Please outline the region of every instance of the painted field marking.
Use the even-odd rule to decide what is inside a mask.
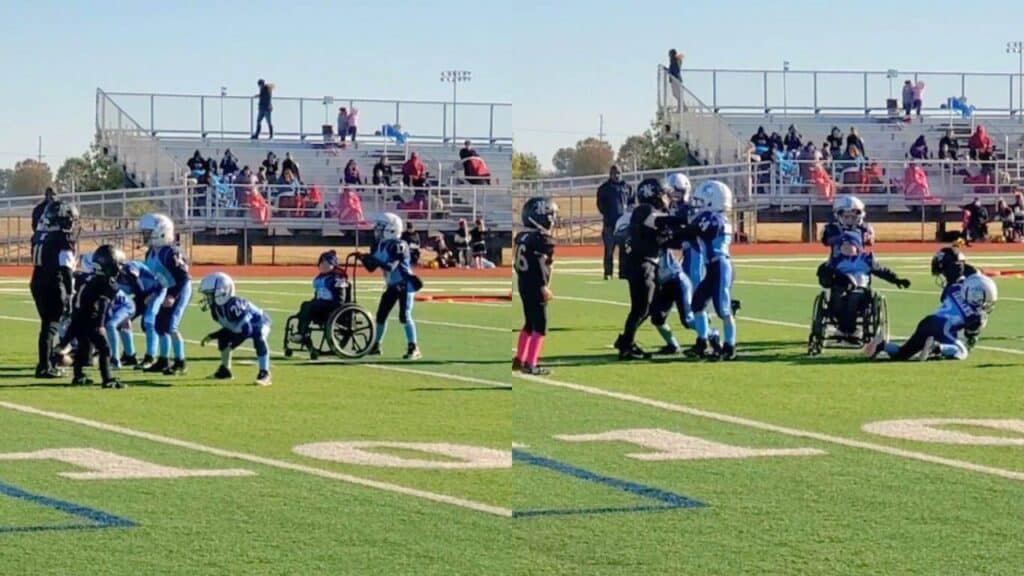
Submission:
[[[505,508],[443,494],[398,485],[390,483],[321,469],[291,462],[213,447],[178,439],[87,419],[63,413],[43,410],[29,406],[0,400],[0,407],[17,412],[38,416],[130,437],[143,439],[158,443],[230,459],[238,460],[344,482],[360,486],[423,499],[504,517],[512,517],[512,510]]]
[[[593,483],[649,500],[653,500],[659,504],[652,505],[573,509],[535,509],[514,511],[513,516],[517,518],[556,515],[596,514],[620,512],[663,511],[684,508],[695,508],[706,507],[704,503],[678,494],[632,482],[606,476],[562,462],[529,453],[519,449],[512,449],[513,461],[549,470],[584,481]]]
[[[0,526],[0,534],[7,533],[109,528],[127,528],[136,526],[135,522],[108,513],[49,497],[28,492],[12,485],[0,482],[0,495],[6,496],[49,508],[84,520],[89,523],[75,524],[43,525],[31,526]]]
[[[44,449],[31,452],[9,453],[0,453],[0,461],[41,461],[52,460],[88,470],[84,472],[60,472],[58,476],[79,480],[171,479],[177,478],[212,477],[238,477],[255,476],[254,472],[242,469],[186,469],[160,465],[92,448],[58,448],[56,449]]]
[[[697,408],[589,386],[555,380],[550,378],[517,374],[516,376],[527,381],[546,386],[566,389],[585,394],[604,397],[688,415],[780,434],[861,449],[914,460],[947,466],[952,468],[987,474],[1013,480],[1024,481],[1024,472],[1012,471],[903,449],[816,432],[787,427],[727,414],[709,411]]]

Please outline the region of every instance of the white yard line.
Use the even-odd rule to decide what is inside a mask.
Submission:
[[[153,442],[213,455],[311,475],[384,491],[410,496],[504,517],[512,517],[512,510],[452,496],[326,470],[286,461],[212,447],[188,441],[104,423],[58,412],[42,410],[29,406],[0,400],[0,407],[19,412],[48,418],[125,436],[148,440]]]
[[[1024,472],[1012,471],[888,446],[810,431],[787,427],[731,415],[708,411],[692,407],[594,387],[560,381],[549,378],[516,374],[520,378],[538,384],[570,390],[585,394],[604,397],[717,421],[780,434],[876,452],[908,459],[942,465],[953,468],[986,474],[1024,482]]]

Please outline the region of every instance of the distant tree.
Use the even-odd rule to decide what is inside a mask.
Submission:
[[[552,157],[552,164],[555,170],[558,175],[566,176],[573,175],[573,167],[575,154],[575,150],[572,148],[559,148]]]
[[[30,158],[16,163],[9,185],[9,191],[10,195],[27,196],[42,195],[46,188],[52,184],[53,180],[52,172],[48,164]]]
[[[530,180],[539,178],[541,174],[540,164],[538,158],[533,153],[523,153],[514,151],[512,161],[512,172],[513,180]]]
[[[646,134],[629,136],[624,143],[620,146],[616,162],[623,171],[631,171],[643,169],[651,147],[651,143]]]
[[[82,192],[117,189],[125,186],[123,171],[116,164],[104,154],[95,142],[82,156],[69,158],[64,163],[57,172],[56,180],[59,185],[66,189],[70,189],[73,181],[75,192]]]
[[[623,170],[652,170],[678,168],[688,165],[689,154],[687,148],[670,134],[659,131],[655,126],[641,134],[629,137],[619,148],[617,161],[621,166]]]

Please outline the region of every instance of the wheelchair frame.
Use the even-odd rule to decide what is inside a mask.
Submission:
[[[372,347],[376,332],[376,324],[374,316],[357,302],[357,272],[359,265],[357,253],[350,253],[345,259],[341,268],[349,283],[345,300],[340,306],[332,311],[324,322],[310,321],[309,328],[310,345],[294,343],[290,338],[298,332],[299,314],[288,317],[285,327],[283,352],[286,357],[291,357],[296,350],[307,350],[311,360],[317,360],[321,354],[331,353],[336,356],[349,359],[357,359],[367,354]],[[314,336],[319,332],[319,340]]]
[[[889,328],[887,302],[879,292],[868,287],[864,289],[869,297],[867,307],[857,319],[856,327],[859,332],[859,337],[842,336],[837,332],[830,333],[830,329],[835,329],[837,324],[828,312],[830,293],[828,289],[822,290],[815,298],[812,309],[812,317],[808,342],[808,355],[813,356],[821,354],[824,348],[830,344],[839,347],[860,347],[866,344],[881,331],[885,339],[889,340]]]

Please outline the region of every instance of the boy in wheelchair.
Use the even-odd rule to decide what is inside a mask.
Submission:
[[[869,305],[872,300],[870,277],[876,276],[896,285],[901,289],[909,288],[911,284],[909,280],[901,278],[894,272],[878,263],[872,253],[864,251],[862,234],[854,231],[846,231],[836,241],[839,253],[820,266],[817,272],[820,285],[829,291],[827,315],[835,322],[840,333],[851,336],[856,332],[858,320]]]
[[[332,250],[320,254],[318,261],[318,268],[319,274],[313,279],[314,299],[303,302],[298,313],[298,330],[291,335],[291,340],[296,343],[301,344],[309,348],[313,348],[309,327],[312,322],[325,323],[332,312],[348,301],[349,282],[347,276],[339,266],[339,261],[336,251]]]
[[[833,219],[825,225],[822,231],[821,242],[830,249],[830,258],[839,255],[840,242],[842,235],[847,232],[857,233],[860,237],[864,247],[871,246],[874,242],[874,232],[871,226],[864,221],[866,209],[862,201],[854,195],[837,196],[833,206]]]

